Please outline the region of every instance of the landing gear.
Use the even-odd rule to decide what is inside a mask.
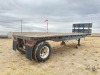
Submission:
[[[61,45],[66,45],[65,41],[63,41],[62,40]]]
[[[78,39],[78,44],[76,45],[80,46],[80,39]]]
[[[78,39],[78,44],[76,46],[77,50],[80,45],[80,39]]]

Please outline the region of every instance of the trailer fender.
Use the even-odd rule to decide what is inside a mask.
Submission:
[[[15,50],[16,52],[17,46],[17,41],[13,41],[13,50]]]
[[[29,58],[27,59],[32,60],[32,55],[33,47],[31,46],[26,45],[26,58]]]

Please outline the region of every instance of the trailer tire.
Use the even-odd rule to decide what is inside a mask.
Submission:
[[[47,42],[42,42],[38,43],[34,48],[33,51],[33,59],[35,59],[35,61],[42,62],[47,61],[45,60],[49,59],[51,52],[51,47],[49,43]]]

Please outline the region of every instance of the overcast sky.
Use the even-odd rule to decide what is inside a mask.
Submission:
[[[87,22],[93,23],[93,32],[97,32],[100,33],[100,0],[0,0],[0,31],[20,31],[20,27],[21,21],[19,20],[24,20],[22,21],[23,25],[23,31],[38,32],[45,32],[46,30],[46,23],[44,22],[47,18],[49,21],[49,32],[71,32],[73,22],[74,23],[89,23]]]

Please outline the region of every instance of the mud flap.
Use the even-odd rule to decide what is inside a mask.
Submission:
[[[17,46],[17,42],[15,41],[13,41],[13,50],[15,50],[16,52]]]
[[[30,60],[32,60],[32,55],[33,47],[27,46],[26,44],[26,57]]]

